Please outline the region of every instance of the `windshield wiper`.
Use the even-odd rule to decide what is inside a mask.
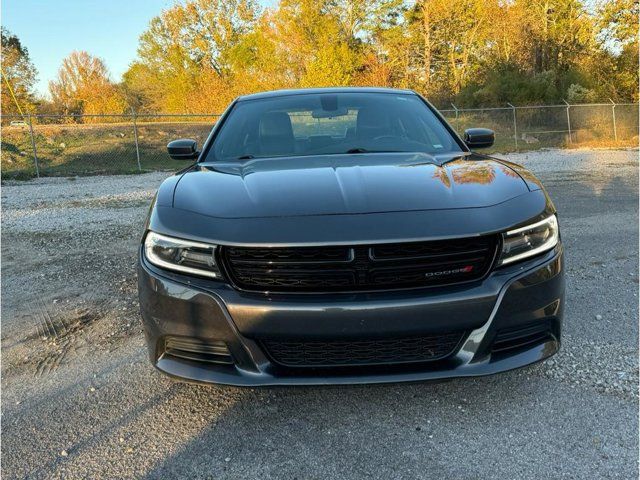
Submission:
[[[358,148],[353,148],[346,151],[345,153],[348,154],[371,153],[397,153],[401,151],[393,150],[369,150],[365,148],[357,147]]]
[[[236,158],[236,160],[240,160],[253,159],[255,158],[255,156],[251,154],[245,154],[247,155],[243,155]]]
[[[348,150],[344,153],[349,154],[366,153],[370,153],[370,151],[364,148],[353,148]]]

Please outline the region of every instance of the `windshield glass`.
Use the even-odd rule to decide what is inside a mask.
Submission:
[[[206,161],[223,161],[254,158],[376,152],[422,152],[430,154],[461,152],[461,148],[440,121],[420,98],[411,94],[367,93],[324,93],[292,95],[243,101],[238,102],[230,113],[207,156]]]

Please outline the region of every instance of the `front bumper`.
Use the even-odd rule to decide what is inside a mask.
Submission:
[[[564,270],[562,244],[553,250],[534,259],[494,271],[484,280],[468,285],[407,291],[313,295],[289,294],[270,295],[240,292],[225,284],[159,270],[146,263],[141,254],[138,272],[140,305],[151,363],[169,376],[196,382],[215,383],[241,386],[351,384],[432,380],[455,377],[487,375],[517,368],[545,359],[559,350],[564,300]],[[410,364],[325,368],[290,368],[272,361],[261,345],[262,340],[279,339],[323,340],[327,338],[356,339],[373,335],[381,338],[444,333],[452,330],[465,332],[461,342],[450,356],[436,361]],[[165,340],[170,337],[225,343],[233,360],[233,364],[215,364],[175,357],[165,352]],[[500,338],[544,324],[544,334],[508,348],[503,340],[501,349],[494,348]]]

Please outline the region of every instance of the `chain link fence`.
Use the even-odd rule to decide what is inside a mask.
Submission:
[[[25,179],[42,176],[64,176],[135,173],[158,170],[174,171],[184,167],[184,162],[171,160],[166,152],[167,142],[179,138],[192,138],[202,145],[219,116],[218,114],[132,114],[126,115],[52,115],[0,116],[2,126],[1,155],[1,173],[3,178]],[[454,106],[439,110],[461,135],[466,128],[482,126],[493,129],[496,134],[496,144],[488,152],[507,152],[549,148],[563,148],[581,146],[638,146],[638,104],[609,104],[558,105],[465,109]]]
[[[580,146],[607,147],[638,146],[638,104],[570,104],[535,106],[511,106],[494,108],[460,109],[455,107],[439,110],[460,134],[467,128],[478,126],[494,129],[496,135],[496,141],[492,151],[503,152],[530,150],[545,148],[568,148]]]
[[[1,171],[3,178],[15,178],[19,179],[43,176],[61,176],[115,174],[126,174],[160,170],[174,171],[185,167],[185,162],[171,160],[166,152],[166,146],[169,141],[179,138],[194,138],[202,145],[219,116],[215,114],[191,115],[132,115],[48,115],[2,116],[2,144]]]

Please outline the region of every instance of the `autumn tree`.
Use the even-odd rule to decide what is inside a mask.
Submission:
[[[389,0],[283,0],[261,11],[253,0],[184,0],[154,18],[140,40],[137,59],[122,78],[128,101],[139,109],[170,112],[220,112],[236,95],[278,88],[353,85],[385,86],[416,89],[439,104],[454,102],[467,106],[558,102],[564,99],[637,99],[638,75],[637,0],[602,0],[587,7],[582,0]]]
[[[594,90],[598,91],[600,97],[608,97],[618,101],[638,100],[639,45],[638,40],[638,31],[640,7],[637,0],[610,0],[600,2],[597,6],[596,39],[600,48],[585,61]]]
[[[251,0],[188,0],[184,3],[178,3],[151,20],[149,27],[140,38],[138,57],[124,77],[129,95],[138,96],[150,109],[171,112],[186,112],[220,110],[229,99],[227,94],[221,99],[219,93],[225,91],[231,84],[230,79],[238,63],[242,64],[238,54],[244,37],[252,31],[258,15],[257,5]],[[218,94],[211,95],[211,85],[216,85]],[[192,102],[199,92],[199,100]]]
[[[37,79],[37,71],[30,59],[27,48],[20,42],[19,38],[2,28],[1,33],[2,74],[1,99],[1,111],[3,115],[12,115],[29,112],[34,109],[35,99],[33,89]]]
[[[332,0],[282,0],[274,16],[274,24],[276,35],[278,64],[287,71],[287,75],[293,80],[296,85],[307,87],[318,86],[338,86],[352,84],[354,74],[358,66],[358,50],[335,9]]]
[[[420,74],[421,89],[427,92],[435,91],[441,94],[456,95],[465,86],[469,79],[481,65],[482,57],[490,40],[490,36],[493,29],[491,21],[492,0],[423,0],[417,2],[409,18],[414,36],[411,40],[419,46],[413,50],[420,63],[416,67]]]
[[[102,60],[83,51],[74,51],[63,61],[56,80],[49,82],[49,89],[53,103],[60,113],[69,114],[82,114],[89,115],[115,113],[123,113],[126,109],[126,102],[116,86],[111,82],[107,68]]]
[[[584,4],[577,0],[516,0],[512,2],[498,2],[492,7],[490,16],[492,26],[487,45],[483,50],[482,66],[458,96],[462,103],[469,105],[494,105],[509,102],[518,104],[535,103],[556,103],[567,97],[571,86],[573,92],[584,92],[586,80],[590,75],[585,67],[585,59],[595,56],[598,47],[594,39],[594,19],[587,11]]]
[[[373,52],[368,40],[370,31],[398,0],[379,0],[372,2],[360,0],[283,0],[274,8],[260,12],[253,2],[239,0],[212,2],[201,0],[189,0],[183,4],[177,4],[152,20],[148,30],[141,36],[137,59],[123,78],[129,97],[153,110],[189,112],[221,110],[234,96],[259,90],[303,86],[348,85],[358,83],[367,53]]]

